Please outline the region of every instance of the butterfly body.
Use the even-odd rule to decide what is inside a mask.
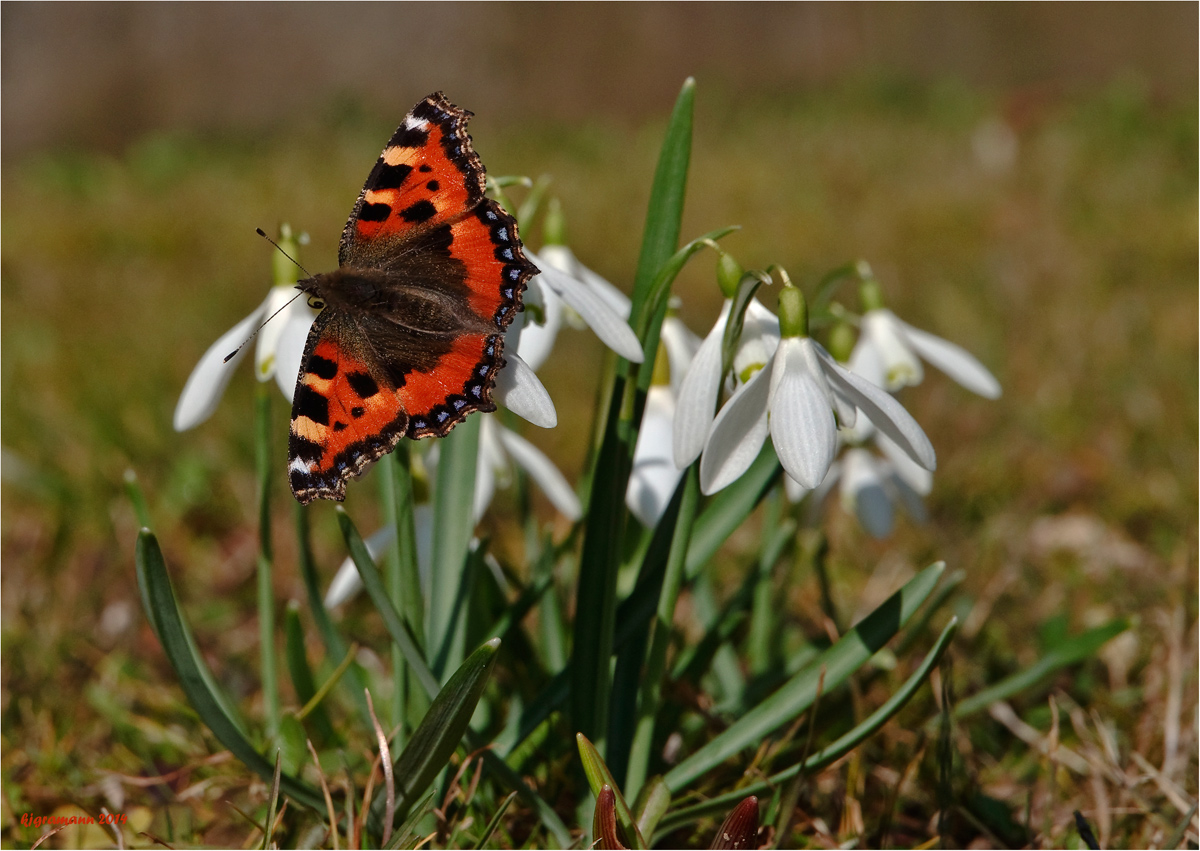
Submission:
[[[293,493],[302,504],[320,498],[343,500],[346,483],[406,437],[443,436],[472,412],[495,410],[491,395],[498,371],[505,365],[502,335],[520,307],[525,283],[538,271],[524,256],[515,221],[494,201],[483,197],[484,170],[465,130],[467,114],[436,92],[417,105],[398,128],[368,178],[343,233],[337,270],[303,280],[298,286],[321,310],[310,330],[294,395],[288,469]]]

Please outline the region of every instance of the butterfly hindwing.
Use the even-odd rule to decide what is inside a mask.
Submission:
[[[387,375],[350,315],[326,310],[313,322],[294,396],[289,442],[289,479],[296,498],[304,505],[317,498],[344,499],[346,480],[359,474],[372,462],[391,450],[406,432],[409,417]]]

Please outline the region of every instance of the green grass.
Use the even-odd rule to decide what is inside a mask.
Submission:
[[[948,815],[949,844],[1019,842],[1080,847],[1070,812],[1081,809],[1107,848],[1165,843],[1196,799],[1197,447],[1197,104],[1163,103],[1119,84],[1067,100],[1003,100],[950,83],[929,85],[865,78],[824,90],[735,102],[700,88],[682,239],[733,223],[743,230],[721,241],[747,268],[779,263],[809,292],[822,272],[858,256],[871,261],[897,314],[970,348],[1000,377],[1006,395],[990,404],[933,375],[903,399],[939,451],[928,525],[902,524],[889,542],[873,542],[836,506],[826,512],[831,590],[846,625],[869,612],[919,567],[939,559],[967,575],[947,606],[962,625],[940,674],[958,702],[1032,664],[1083,631],[1123,615],[1135,625],[1092,658],[1009,698],[1016,716],[1042,740],[1050,736],[1054,697],[1059,738],[1096,776],[1082,776],[1061,753],[1045,755],[1018,738],[1011,717],[982,711],[954,722],[950,739],[956,808]],[[20,814],[48,815],[68,803],[129,813],[132,824],[174,845],[244,843],[252,831],[224,802],[263,818],[270,788],[230,759],[205,762],[222,747],[197,724],[141,610],[132,566],[138,521],[123,492],[123,471],[135,469],[200,648],[245,716],[262,718],[255,610],[256,515],[252,378],[244,364],[213,420],[182,436],[171,431],[170,416],[186,375],[208,344],[260,302],[270,282],[271,250],[252,230],[285,220],[312,235],[301,260],[315,272],[334,265],[339,231],[370,164],[398,118],[343,111],[263,137],[154,135],[117,155],[58,150],[4,162],[2,240],[3,515],[2,832],[5,847],[29,845],[41,832],[19,825]],[[552,174],[576,255],[628,292],[632,287],[649,189],[664,125],[510,125],[491,115],[474,136],[491,174]],[[822,845],[863,833],[865,844],[917,845],[933,836],[938,812],[937,709],[929,688],[853,755],[806,778],[786,845]],[[595,340],[568,331],[542,376],[559,409],[559,429],[528,432],[574,482],[583,471],[596,389],[579,365],[602,363]],[[817,579],[797,565],[778,586],[778,616],[786,635],[813,640],[825,635]],[[677,279],[684,319],[703,334],[720,302],[706,254]],[[759,543],[757,516],[727,543],[714,584],[720,601],[734,596]],[[518,563],[526,543],[520,506],[500,498],[482,525],[505,564]],[[984,123],[1000,117],[1015,131],[1019,154],[1009,170],[984,168],[971,145]],[[895,690],[901,673],[865,677],[833,706],[862,719]],[[275,598],[304,598],[294,542],[280,530],[275,541]],[[316,556],[325,582],[345,554],[332,510],[313,512]],[[387,633],[365,602],[346,613],[348,630],[384,662]],[[274,399],[278,530],[293,521],[282,478],[286,407]],[[361,530],[376,528],[375,485],[352,483],[346,507]],[[513,801],[493,842],[523,842],[536,823],[522,800]],[[574,769],[570,739],[546,748],[564,755],[535,779],[548,790]],[[357,752],[375,741],[350,707],[340,707]],[[845,733],[834,711],[820,717],[814,749]],[[501,650],[495,689],[512,690],[519,665]],[[739,778],[734,769],[711,776],[706,795],[729,793]],[[686,593],[675,616],[695,631],[695,600]],[[703,715],[680,711],[681,729],[700,727]],[[1156,784],[1139,759],[1170,774]],[[693,835],[706,845],[719,816]],[[171,775],[148,786],[119,778]],[[673,693],[680,706],[705,702]]]

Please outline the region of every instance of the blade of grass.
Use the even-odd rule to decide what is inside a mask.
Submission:
[[[647,618],[627,628],[624,640],[614,639],[614,646],[617,656],[613,679],[613,692],[609,732],[610,738],[607,762],[615,777],[626,778],[631,749],[637,726],[639,693],[642,687],[644,666],[650,639],[651,620]],[[618,610],[617,619],[621,622],[621,613],[630,599],[648,598],[655,601],[661,598],[664,579],[687,482],[686,476],[679,482],[666,509],[653,530],[641,556],[641,562],[634,588]]]
[[[629,795],[635,796],[639,793],[647,775],[655,728],[655,722],[661,701],[666,671],[667,655],[673,630],[675,609],[682,583],[686,556],[700,494],[698,478],[698,466],[693,464],[685,473],[677,521],[675,525],[649,648],[646,659],[641,691],[637,696],[637,724],[630,755],[625,787]]]
[[[295,506],[295,515],[300,574],[304,585],[309,608],[325,648],[327,659],[344,659],[348,653],[348,646],[335,627],[324,604],[311,547],[308,509],[297,502]],[[370,717],[363,693],[367,686],[365,672],[356,662],[352,662],[347,674],[350,695],[357,705],[363,723],[369,725]]]
[[[517,797],[518,792],[514,791],[509,793],[501,803],[489,821],[477,842],[473,847],[478,851],[486,847],[488,842],[495,831],[513,800]]]
[[[665,775],[664,780],[673,793],[677,793],[687,785],[746,747],[757,743],[808,708],[816,697],[821,670],[825,670],[824,687],[827,692],[838,686],[882,648],[909,619],[934,588],[944,569],[940,562],[926,568],[848,632],[834,645],[819,656],[813,666],[799,673],[768,698],[746,713],[735,723]]]
[[[406,441],[402,442],[383,459],[381,482],[385,514],[396,529],[396,546],[388,549],[386,559],[386,582],[393,604],[411,627],[413,636],[419,641],[424,635],[424,598],[421,590],[417,558],[410,449]],[[410,695],[409,674],[405,667],[403,654],[398,647],[393,647],[392,658],[393,677],[392,726],[398,727],[396,746],[402,748],[405,741],[406,706],[415,701],[410,718],[419,717],[427,707],[422,689]]]
[[[274,737],[279,731],[280,706],[275,648],[275,624],[270,503],[272,472],[271,433],[273,429],[271,418],[271,394],[274,388],[269,384],[260,382],[256,386],[256,422],[255,437],[258,492],[259,550],[256,561],[258,611],[260,631],[260,660],[264,713],[268,735]]]
[[[188,636],[189,631],[179,609],[162,554],[154,535],[144,528],[139,535],[135,550],[135,559],[139,584],[143,585],[151,607],[148,612],[168,658],[192,707],[221,743],[237,758],[267,782],[272,782],[274,768],[249,742],[225,710],[219,697],[210,689],[211,673]],[[323,808],[323,800],[319,792],[301,781],[286,774],[281,776],[281,787],[284,793],[297,802],[318,811]]]
[[[336,510],[338,522],[350,555],[362,579],[364,587],[383,620],[385,627],[404,656],[415,676],[430,697],[439,691],[438,680],[426,663],[423,653],[409,625],[405,623],[393,605],[380,574],[353,522],[340,504]]]
[[[306,708],[316,695],[317,690],[305,649],[303,630],[299,617],[299,602],[294,600],[289,602],[285,615],[285,654],[287,666],[298,701]],[[307,713],[315,732],[322,743],[332,743],[338,740],[325,708],[318,703]]]
[[[958,702],[954,714],[956,720],[964,718],[987,707],[997,701],[1006,700],[1019,693],[1026,691],[1057,670],[1083,661],[1091,657],[1108,641],[1128,628],[1130,623],[1124,618],[1118,618],[1072,638],[1055,648],[1030,667],[1009,676],[969,698]]]

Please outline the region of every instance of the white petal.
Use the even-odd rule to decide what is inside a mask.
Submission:
[[[649,389],[633,459],[633,464],[626,495],[626,503],[630,510],[644,526],[651,528],[655,526],[665,510],[683,472],[673,464],[672,431],[676,404],[669,386],[652,385]]]
[[[871,420],[878,429],[892,439],[911,457],[928,470],[936,469],[936,455],[925,433],[903,406],[885,391],[840,366],[819,344],[814,344],[831,384],[840,388]]]
[[[289,309],[275,321],[282,321],[282,327],[277,337],[274,364],[274,373],[277,384],[290,403],[293,398],[307,340],[315,315],[306,304],[299,304],[300,310]]]
[[[577,521],[582,515],[582,508],[577,495],[565,478],[549,458],[530,442],[519,435],[497,424],[497,430],[500,441],[515,463],[526,471],[539,486],[557,510],[570,520]]]
[[[670,383],[674,396],[678,396],[685,375],[702,342],[700,338],[689,329],[684,322],[676,316],[667,314],[661,327],[660,340],[666,352],[670,374]]]
[[[173,420],[175,430],[180,432],[191,429],[211,416],[219,402],[237,364],[245,355],[247,350],[243,347],[229,362],[224,362],[224,357],[245,341],[247,337],[258,323],[265,307],[265,303],[220,337],[203,355],[187,380],[176,407]]]
[[[897,497],[914,520],[921,522],[927,522],[927,512],[921,494],[914,490],[904,478],[897,474],[896,467],[892,467],[888,481]],[[914,466],[911,461],[907,461],[910,466]]]
[[[683,379],[678,395],[673,437],[673,452],[676,466],[682,469],[692,463],[703,451],[713,420],[720,387],[722,359],[722,342],[731,307],[731,301],[726,299],[716,322],[696,353]]]
[[[861,333],[851,353],[847,368],[879,387],[885,387],[886,379],[884,366],[878,349],[866,334]]]
[[[644,360],[641,346],[636,336],[625,320],[615,312],[605,301],[583,282],[572,276],[552,268],[545,268],[539,276],[541,284],[557,294],[566,304],[575,309],[597,336],[611,349],[632,362],[640,363]]]
[[[516,351],[533,371],[539,369],[550,355],[562,324],[564,307],[560,298],[539,283],[539,277],[535,276],[529,283],[524,298],[525,309],[517,314],[516,318],[506,333],[506,351]],[[541,321],[534,321],[535,315]]]
[[[862,333],[877,350],[884,372],[884,389],[894,392],[905,386],[912,386],[920,383],[923,377],[923,370],[919,360],[908,343],[899,321],[891,311],[886,309],[878,309],[867,312],[862,319]]]
[[[774,362],[772,361],[737,390],[717,415],[703,453],[700,469],[701,491],[707,495],[717,492],[735,481],[747,470],[758,455],[768,431],[767,405]]]
[[[769,427],[776,454],[787,473],[805,488],[815,488],[825,477],[833,461],[837,446],[837,430],[827,391],[822,387],[821,368],[807,339],[788,337],[781,342],[774,358],[769,405]]]
[[[554,428],[557,424],[557,415],[552,399],[531,368],[515,353],[506,354],[507,366],[499,372],[495,388],[496,399],[507,408],[535,425],[545,428]]]
[[[963,387],[989,399],[1000,398],[1002,386],[984,365],[962,347],[934,335],[901,322],[904,333],[917,352],[927,361]]]
[[[580,277],[596,294],[604,300],[612,310],[627,321],[631,314],[631,300],[627,295],[606,279],[580,263],[578,271]]]
[[[902,449],[894,442],[881,432],[875,432],[874,441],[876,445],[893,466],[894,470],[894,476],[905,483],[908,488],[920,495],[927,495],[931,492],[933,474],[917,463]]]
[[[325,608],[335,608],[358,594],[363,587],[360,575],[352,559],[348,557],[344,560],[329,587],[324,599]],[[365,539],[366,548],[372,560],[378,562],[379,556],[394,543],[396,537],[394,525],[388,524]]]
[[[496,487],[497,470],[506,467],[508,462],[507,456],[499,439],[498,433],[502,428],[493,417],[484,415],[481,422],[479,445],[473,501],[473,516],[476,523],[480,521],[493,498]]]
[[[799,502],[813,490],[803,486],[785,472],[784,477],[784,481],[785,493],[789,501],[794,504]]]
[[[557,244],[542,245],[537,255],[536,265],[543,269],[549,267],[566,273],[579,280],[588,286],[608,304],[610,308],[624,319],[628,319],[631,312],[631,303],[629,298],[615,286],[583,264],[568,246]],[[526,253],[531,255],[527,248]]]
[[[291,286],[277,286],[272,287],[264,304],[263,313],[263,324],[256,336],[256,348],[255,371],[257,379],[261,382],[267,381],[275,374],[277,343],[283,331],[284,319],[291,310],[292,303],[298,303],[303,310],[311,316],[316,315],[307,305],[307,295]]]
[[[894,523],[894,510],[890,499],[884,488],[884,484],[874,457],[868,451],[861,449],[850,449],[843,458],[843,473],[840,493],[844,509],[849,513],[854,513],[865,530],[877,539],[884,538],[891,534]]]

